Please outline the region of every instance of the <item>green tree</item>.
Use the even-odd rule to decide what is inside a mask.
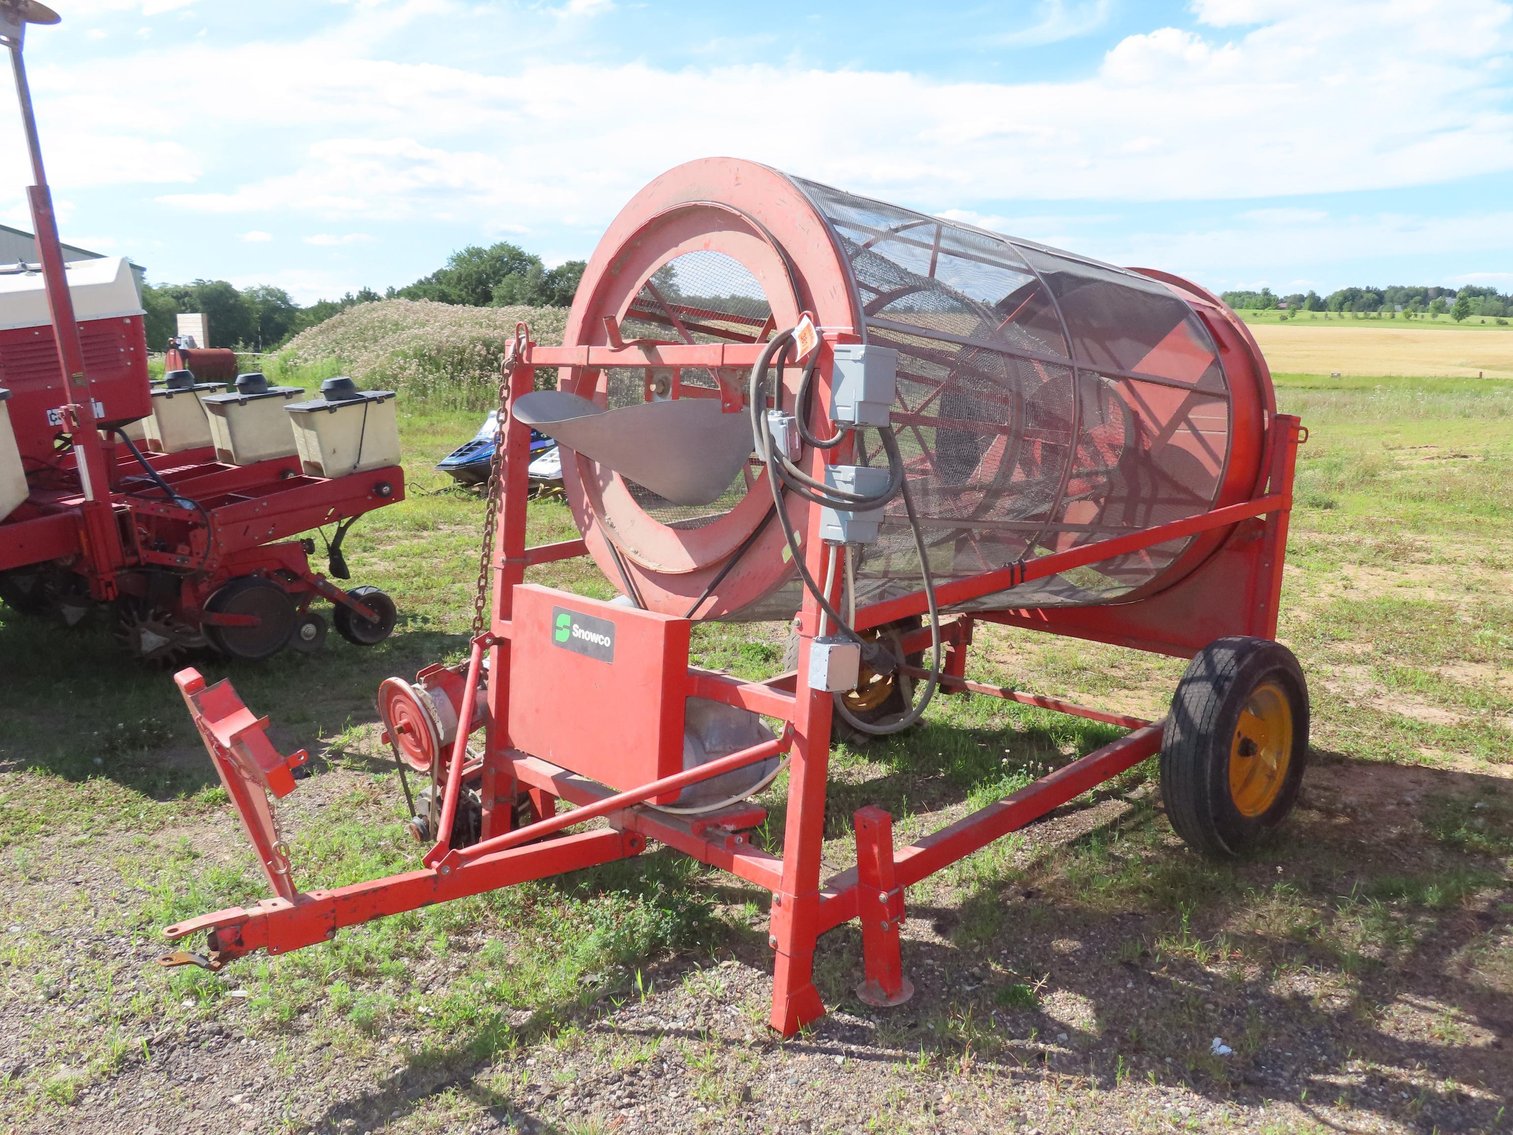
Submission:
[[[587,262],[581,260],[571,260],[547,271],[544,281],[544,293],[542,303],[549,306],[571,307]]]
[[[249,342],[258,351],[269,350],[279,345],[292,334],[299,308],[283,289],[267,285],[258,285],[243,291],[242,296],[251,320],[252,336]]]
[[[537,305],[544,291],[546,271],[542,263],[537,260],[522,271],[511,272],[493,286],[490,301],[490,306],[505,306],[518,304]]]
[[[141,295],[145,316],[145,332],[149,350],[160,351],[164,349],[168,340],[176,331],[176,316],[180,310],[175,294],[171,288],[143,284]]]
[[[1472,311],[1470,298],[1463,294],[1457,298],[1451,311],[1452,318],[1457,322],[1461,322],[1470,316]]]
[[[541,270],[541,259],[507,242],[500,242],[489,247],[469,246],[454,253],[444,267],[395,293],[402,298],[430,300],[446,303],[473,306],[489,306],[494,300],[496,288],[509,277],[515,275],[526,276],[533,266]]]
[[[221,280],[195,280],[188,286],[177,289],[187,302],[178,309],[182,312],[201,312],[206,315],[211,342],[199,346],[229,346],[252,343],[255,333],[255,327],[249,307],[239,291],[228,282]]]

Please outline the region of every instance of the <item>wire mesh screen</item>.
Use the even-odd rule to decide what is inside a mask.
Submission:
[[[678,343],[750,342],[768,338],[773,328],[771,306],[758,281],[740,261],[725,253],[711,250],[697,250],[674,257],[649,276],[619,321],[622,339],[645,338]]]
[[[640,288],[619,321],[620,336],[626,340],[642,338],[677,343],[753,342],[770,338],[774,327],[771,306],[758,281],[738,259],[719,251],[699,250],[674,257],[657,269]],[[716,501],[698,506],[677,505],[629,479],[625,485],[640,509],[661,524],[677,529],[695,529],[709,525],[741,502],[756,476],[748,463]],[[612,409],[650,400],[678,397],[718,396],[719,382],[708,370],[685,368],[680,372],[677,389],[655,385],[648,389],[646,372],[638,367],[605,371],[606,405]]]
[[[1208,332],[1182,301],[1146,277],[798,180],[829,224],[851,266],[868,341],[899,351],[897,398],[892,413],[937,582],[975,577],[1019,560],[1141,530],[1208,509],[1217,497],[1227,459],[1230,405],[1227,381]],[[1187,546],[1175,541],[976,600],[974,608],[1108,603],[1155,579]],[[921,567],[901,501],[890,503],[879,543],[862,549],[857,572],[859,601],[874,602],[918,590]]]

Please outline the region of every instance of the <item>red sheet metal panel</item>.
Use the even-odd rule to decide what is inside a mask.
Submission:
[[[509,736],[514,747],[617,789],[628,789],[682,770],[684,708],[690,629],[688,620],[577,597],[528,584],[514,588],[509,674]]]

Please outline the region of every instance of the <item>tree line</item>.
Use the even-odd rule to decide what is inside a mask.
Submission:
[[[357,304],[397,298],[482,307],[516,305],[569,307],[586,262],[573,260],[548,270],[539,257],[505,241],[488,247],[470,246],[454,253],[443,267],[402,288],[388,288],[383,294],[366,287],[335,300],[323,299],[302,308],[283,289],[266,284],[240,289],[223,280],[196,280],[188,284],[143,285],[142,293],[149,348],[161,350],[176,331],[176,316],[181,313],[205,312],[216,345],[254,351],[273,351],[293,336]]]
[[[1251,310],[1289,309],[1295,311],[1368,314],[1375,313],[1401,314],[1406,318],[1448,314],[1458,322],[1474,316],[1501,318],[1513,314],[1513,293],[1501,293],[1491,287],[1468,285],[1455,289],[1446,287],[1393,285],[1385,288],[1367,287],[1345,287],[1322,297],[1315,291],[1277,295],[1265,287],[1257,291],[1240,290],[1223,292],[1220,297],[1232,308]]]

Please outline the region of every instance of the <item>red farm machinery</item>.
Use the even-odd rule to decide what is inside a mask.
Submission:
[[[769,944],[776,957],[770,1025],[788,1035],[825,1012],[811,974],[818,935],[856,919],[861,926],[865,1002],[893,1005],[911,994],[900,944],[906,888],[1160,751],[1162,796],[1176,832],[1205,854],[1238,854],[1289,813],[1304,769],[1308,730],[1307,686],[1292,654],[1274,641],[1296,448],[1305,436],[1296,418],[1276,413],[1268,369],[1245,327],[1215,296],[1163,272],[1119,268],[814,184],[748,161],[692,161],[657,178],[622,210],[589,262],[560,347],[536,344],[521,326],[504,367],[499,459],[491,485],[470,659],[382,683],[378,709],[397,758],[427,781],[409,824],[427,849],[413,872],[329,890],[300,891],[273,812],[306,754],[281,755],[230,687],[182,670],[179,686],[262,862],[275,897],[169,927],[172,940],[207,933],[207,949],[164,958],[218,966],[255,950],[282,954],[383,915],[635,855],[655,840],[771,892]],[[895,732],[914,724],[933,694],[994,696],[1123,726],[1129,732],[1013,794],[901,847],[880,807],[854,813],[855,865],[826,878],[821,857],[832,737]],[[966,663],[981,625],[1003,624],[1192,659],[1165,719],[1150,721],[972,680]],[[788,671],[752,681],[689,665],[691,627],[706,620],[792,619],[798,653]],[[564,486],[581,538],[534,548],[525,540],[531,429],[560,442]],[[605,603],[527,581],[532,567],[588,555],[620,595]],[[768,787],[785,805],[763,839]],[[556,390],[533,390],[536,368],[556,368]]]
[[[297,535],[331,524],[331,573],[346,577],[340,542],[357,516],[404,498],[391,393],[355,391],[348,380],[328,380],[319,399],[295,402],[302,390],[269,386],[261,374],[241,375],[234,383],[199,382],[188,369],[171,370],[156,390],[149,381],[143,314],[132,269],[125,260],[63,261],[21,58],[26,23],[53,23],[58,17],[33,0],[2,0],[0,37],[11,52],[35,182],[28,192],[40,264],[0,271],[0,599],[17,612],[76,620],[95,607],[113,607],[123,644],[143,660],[167,664],[208,646],[229,657],[260,660],[288,646],[313,650],[323,642],[327,623],[311,602],[330,599],[337,629],[353,643],[372,644],[388,636],[397,616],[391,599],[373,587],[343,590],[310,569],[314,541]]]

